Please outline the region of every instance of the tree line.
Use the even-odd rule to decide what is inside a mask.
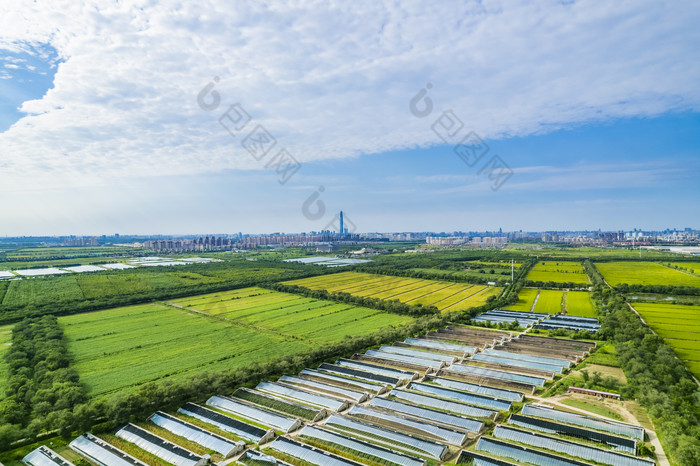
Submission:
[[[550,289],[570,289],[574,290],[579,289],[584,290],[588,289],[588,284],[569,282],[540,281],[526,280],[525,282],[525,286],[532,287]]]
[[[663,285],[646,285],[621,283],[615,286],[618,291],[625,294],[630,293],[649,293],[658,294],[675,295],[700,296],[700,287],[679,286]]]
[[[85,401],[85,395],[79,381],[78,373],[69,366],[69,359],[62,332],[54,315],[27,319],[14,326],[12,333],[12,344],[4,355],[8,368],[7,372],[8,378],[5,389],[5,398],[0,403],[0,447],[7,447],[12,442],[24,437],[34,437],[41,432],[56,429],[63,432],[70,432],[74,408]]]
[[[654,334],[629,307],[623,298],[611,288],[596,284],[593,291],[594,302],[602,301],[609,311],[602,320],[599,336],[614,342],[620,364],[627,378],[627,383],[620,391],[625,398],[636,399],[646,408],[667,448],[667,453],[680,465],[694,466],[700,464],[700,391],[688,370],[662,338]]]

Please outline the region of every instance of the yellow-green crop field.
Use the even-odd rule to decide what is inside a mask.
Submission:
[[[283,282],[288,285],[296,285],[316,290],[321,289],[331,292],[344,292],[357,296],[377,298],[387,300],[398,300],[403,303],[430,306],[434,306],[443,311],[463,310],[473,307],[483,305],[490,296],[496,296],[501,293],[501,288],[433,280],[408,278],[352,272],[339,273]]]
[[[635,303],[634,307],[657,334],[662,337],[673,349],[679,358],[683,360],[693,373],[700,378],[700,306],[648,303]]]
[[[540,261],[531,269],[526,277],[526,280],[548,282],[564,283],[589,284],[588,276],[585,273],[581,264],[576,262],[560,261]]]
[[[596,267],[610,285],[616,286],[623,283],[645,285],[662,285],[679,286],[700,287],[700,278],[665,266],[659,263],[644,261],[638,262],[607,262],[595,263]]]
[[[583,291],[567,291],[565,298],[567,315],[586,317],[597,317],[593,304],[590,298],[590,293]]]
[[[12,325],[0,326],[0,400],[4,398],[5,394],[4,391],[7,380],[7,372],[8,367],[6,362],[4,356],[11,343],[12,337]]]
[[[519,291],[518,297],[518,301],[514,304],[504,307],[508,310],[513,310],[527,312],[531,311],[539,290],[534,288],[524,288]]]
[[[538,297],[535,305],[534,312],[538,312],[552,314],[558,314],[563,312],[563,298],[564,292],[557,290],[541,290]]]
[[[166,303],[156,303],[111,309],[59,318],[76,369],[90,396],[108,394],[158,379],[183,377],[202,372],[232,369],[305,351],[351,336],[369,334],[383,327],[410,322],[410,317],[386,313],[378,310],[314,299],[253,287],[186,298]]]

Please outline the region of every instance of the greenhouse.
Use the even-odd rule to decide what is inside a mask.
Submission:
[[[515,359],[532,362],[538,362],[561,367],[563,369],[567,368],[571,366],[571,362],[570,360],[554,358],[544,357],[512,352],[509,351],[499,350],[489,348],[483,350],[482,354],[485,354],[494,356],[498,356],[510,359]]]
[[[538,387],[543,387],[546,381],[544,378],[524,375],[495,369],[488,369],[477,366],[458,364],[450,366],[450,371],[482,376],[531,385]]]
[[[428,395],[409,391],[399,390],[391,390],[390,397],[413,404],[436,409],[470,417],[485,418],[495,418],[498,410],[488,409],[456,401],[451,401]]]
[[[495,324],[501,323],[505,323],[512,324],[517,320],[520,327],[527,327],[539,321],[532,319],[503,316],[486,313],[478,316],[470,320],[474,322],[489,322]]]
[[[550,373],[555,374],[560,374],[562,371],[562,367],[548,364],[527,361],[519,359],[508,358],[501,355],[493,355],[481,353],[477,353],[470,358],[475,361],[493,364],[505,365],[523,368]]]
[[[402,379],[395,377],[386,376],[364,370],[355,369],[338,365],[334,365],[326,363],[322,363],[318,369],[320,372],[343,376],[363,380],[367,382],[385,384],[391,386],[396,386],[400,384]]]
[[[494,431],[494,437],[501,439],[514,441],[520,443],[550,450],[567,455],[614,466],[655,466],[655,462],[650,460],[639,458],[570,441],[503,426],[499,424]]]
[[[380,408],[397,414],[409,416],[412,418],[418,418],[423,421],[430,423],[442,425],[455,430],[477,434],[483,429],[484,422],[435,410],[412,405],[382,398],[375,398],[370,402],[370,406],[376,408]]]
[[[360,464],[340,457],[316,448],[311,447],[297,442],[284,437],[279,437],[268,447],[271,449],[305,462],[320,466],[361,466]]]
[[[293,417],[298,417],[316,422],[326,417],[327,413],[326,409],[314,407],[286,399],[253,389],[243,388],[238,388],[230,398],[241,400],[265,408]]]
[[[363,402],[368,398],[369,394],[365,392],[356,391],[349,388],[342,388],[337,385],[331,385],[313,380],[294,376],[282,376],[278,381],[287,384],[300,385],[304,389],[308,389],[330,395],[335,397],[344,398],[356,402]]]
[[[411,357],[436,361],[443,361],[448,364],[454,363],[457,358],[453,356],[446,355],[403,347],[385,345],[380,347],[379,351],[399,354]]]
[[[140,461],[115,447],[89,433],[85,433],[72,441],[68,446],[73,450],[100,466],[148,466]]]
[[[347,385],[349,389],[358,390],[363,390],[370,393],[379,394],[384,393],[390,387],[385,384],[381,385],[376,383],[370,383],[346,377],[308,369],[305,369],[300,372],[300,376],[312,380],[316,380],[320,379],[326,381],[327,384]]]
[[[389,368],[379,365],[359,361],[344,359],[340,359],[335,363],[341,366],[382,375],[388,377],[392,377],[401,380],[414,380],[418,375],[416,372]]]
[[[150,417],[149,421],[177,435],[218,453],[227,458],[243,449],[244,442],[237,443],[207,431],[199,427],[186,422],[162,412],[157,412]]]
[[[175,466],[193,466],[203,458],[194,453],[164,439],[133,424],[128,424],[117,431],[115,435],[129,442]]]
[[[515,463],[508,462],[503,460],[497,459],[471,451],[463,450],[458,457],[457,464],[468,466],[516,466]]]
[[[374,350],[369,350],[364,353],[370,357],[383,359],[428,368],[435,369],[439,369],[446,364],[442,361],[438,361],[420,358],[382,351]]]
[[[220,396],[212,396],[206,403],[207,405],[230,412],[233,414],[285,432],[289,432],[294,430],[301,426],[301,421],[295,419],[280,415],[276,413],[244,403],[236,401]]]
[[[580,414],[572,413],[536,405],[528,404],[523,407],[522,414],[542,418],[549,419],[575,425],[626,436],[632,438],[639,440],[644,440],[645,431],[643,427],[624,423],[612,420],[595,418]]]
[[[367,419],[380,424],[391,425],[391,428],[407,433],[415,432],[423,436],[427,436],[452,445],[461,446],[468,438],[467,434],[438,426],[400,416],[375,409],[371,409],[356,405],[350,410],[349,415],[364,419]]]
[[[361,458],[372,457],[399,464],[403,466],[423,466],[427,463],[424,460],[393,452],[387,449],[362,441],[358,440],[320,428],[310,426],[306,426],[299,433],[300,438],[309,438],[332,444],[338,445],[344,448],[352,450]]]
[[[521,463],[526,463],[543,466],[590,466],[589,463],[582,462],[541,451],[485,437],[481,437],[477,442],[475,450],[486,452],[499,457],[511,458]]]
[[[460,352],[464,354],[472,354],[476,351],[476,347],[472,346],[462,345],[456,343],[452,343],[418,338],[408,338],[404,340],[407,344],[440,350]]]
[[[480,395],[470,394],[455,390],[441,387],[430,384],[412,382],[407,388],[407,390],[415,391],[469,404],[486,408],[490,408],[499,411],[508,411],[511,407],[511,402]]]
[[[439,377],[431,379],[431,382],[438,385],[458,390],[487,396],[491,396],[498,399],[511,401],[512,402],[522,402],[524,397],[522,393],[514,391],[502,389],[481,385],[449,379]]]
[[[260,466],[293,466],[288,463],[278,459],[276,457],[262,453],[256,450],[247,450],[238,460],[235,464],[251,465]]]
[[[357,437],[361,437],[373,442],[378,442],[390,446],[395,449],[399,449],[412,451],[422,456],[426,456],[440,461],[448,452],[448,448],[444,445],[415,437],[405,433],[401,433],[394,430],[376,426],[359,421],[349,417],[337,415],[332,415],[327,421],[325,425],[328,428],[334,428]]]
[[[179,413],[196,418],[217,427],[223,431],[231,433],[237,436],[255,443],[265,443],[274,433],[273,429],[265,430],[251,425],[224,415],[217,412],[191,403],[188,403],[178,410]]]
[[[43,445],[28,453],[22,460],[23,463],[29,466],[72,466],[74,465],[62,457],[49,448]]]
[[[606,444],[616,449],[632,454],[636,454],[636,439],[615,436],[610,434],[558,423],[552,421],[516,414],[512,414],[507,423],[551,434],[566,435]]]
[[[347,408],[349,404],[345,401],[302,390],[286,384],[267,382],[262,382],[255,387],[258,390],[274,394],[278,396],[290,398],[303,403],[321,407],[335,411],[341,411]]]

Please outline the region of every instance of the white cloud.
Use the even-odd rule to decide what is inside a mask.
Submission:
[[[0,50],[31,51],[30,45],[51,44],[63,61],[58,65],[53,88],[41,99],[25,102],[21,108],[27,115],[0,136],[0,185],[25,187],[28,179],[54,183],[93,184],[114,177],[207,172],[229,169],[259,169],[264,165],[252,159],[216,122],[230,103],[239,102],[277,138],[278,144],[303,161],[345,157],[441,143],[429,126],[440,111],[450,108],[472,129],[485,138],[533,134],[587,121],[700,109],[699,8],[687,2],[667,4],[652,1],[590,2],[436,2],[432,4],[383,2],[138,1],[113,3],[54,1],[16,2],[0,21]],[[429,81],[435,87],[429,92],[436,108],[430,118],[418,119],[408,111],[408,101]],[[197,107],[196,94],[215,76],[222,77],[216,88],[222,95],[222,106],[210,114]]]

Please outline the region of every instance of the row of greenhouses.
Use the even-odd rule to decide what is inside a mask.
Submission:
[[[155,412],[147,420],[125,424],[110,434],[84,434],[70,442],[71,453],[97,466],[133,466],[150,465],[201,466],[209,463],[251,465],[354,465],[421,466],[440,463],[501,466],[529,463],[540,465],[573,465],[648,466],[654,462],[635,456],[638,442],[644,439],[644,428],[566,411],[531,402],[529,398],[590,353],[595,345],[588,342],[522,335],[488,329],[452,326],[307,369],[195,403],[186,403],[174,412]],[[29,454],[23,462],[37,466],[71,466],[75,463],[44,447]]]

